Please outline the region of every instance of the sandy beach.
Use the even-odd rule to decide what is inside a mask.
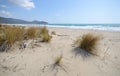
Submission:
[[[40,42],[39,39],[29,40],[25,41],[25,42],[27,45],[28,46],[24,49],[19,49],[19,47],[16,42],[11,48],[10,51],[6,52],[0,52],[0,76],[120,76],[120,32],[105,31],[89,30],[74,29],[66,28],[55,28],[49,27],[49,32],[55,31],[56,33],[56,35],[52,35],[52,39],[51,42],[47,43]],[[76,45],[74,45],[74,41],[79,37],[87,33],[91,33],[95,35],[99,35],[101,37],[96,52],[97,50],[97,56],[95,56],[85,57],[81,55],[77,56],[74,55],[76,54],[72,51],[76,48]],[[61,55],[63,56],[62,63],[63,68],[59,67],[52,69],[52,65],[53,65],[56,58],[56,57],[60,56]]]

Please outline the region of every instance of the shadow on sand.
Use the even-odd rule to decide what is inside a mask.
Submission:
[[[93,56],[97,56],[95,54],[87,51],[78,47],[77,47],[72,50],[75,54],[75,58],[77,56],[81,56],[83,59],[92,57]]]

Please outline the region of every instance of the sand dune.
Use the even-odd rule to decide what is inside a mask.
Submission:
[[[120,76],[120,32],[111,32],[105,31],[85,30],[75,29],[61,28],[49,28],[50,32],[55,30],[56,34],[57,35],[53,35],[50,43],[44,43],[39,41],[38,39],[34,40],[30,40],[26,41],[26,43],[28,46],[24,49],[19,49],[19,47],[17,44],[17,42],[11,49],[11,51],[7,52],[1,52],[0,55],[0,76]],[[98,46],[97,53],[98,56],[94,56],[86,57],[79,55],[80,56],[75,56],[75,54],[73,51],[76,46],[74,45],[74,41],[75,41],[77,37],[81,36],[86,33],[92,33],[96,35],[100,35],[101,39]],[[63,68],[59,67],[53,68],[52,64],[53,65],[56,58],[57,57],[61,55],[62,53],[63,57],[61,65],[63,66]]]

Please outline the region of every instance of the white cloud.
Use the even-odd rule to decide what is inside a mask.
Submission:
[[[24,8],[29,10],[30,9],[35,8],[34,2],[31,0],[9,0],[10,2],[19,6],[24,7]]]
[[[0,8],[7,8],[7,6],[5,5],[0,5]]]
[[[1,11],[0,12],[0,16],[9,17],[13,17],[13,16],[10,12],[3,10]]]

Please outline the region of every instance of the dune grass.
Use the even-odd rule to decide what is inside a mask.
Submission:
[[[41,37],[41,29],[43,28],[39,27],[36,27],[35,30],[36,31],[35,34],[36,37],[39,38]]]
[[[56,33],[57,32],[53,31],[52,30],[51,35],[56,35]]]
[[[82,36],[82,37],[76,40],[76,44],[78,44],[78,47],[88,53],[94,55],[96,55],[95,52],[97,50],[97,46],[98,42],[100,39],[100,37],[99,36],[95,36],[92,34],[89,33]]]
[[[63,57],[62,55],[58,57],[57,57],[55,61],[54,65],[61,66],[61,61]]]
[[[31,28],[26,29],[26,34],[28,39],[31,39],[36,38],[36,34],[35,36],[36,32],[36,29],[33,27],[29,27]]]
[[[5,50],[8,48],[9,48],[17,41],[22,41],[24,37],[24,31],[23,30],[25,29],[23,29],[18,26],[10,26],[2,25],[4,26],[0,27],[0,51],[4,51]],[[3,49],[4,49],[4,50],[3,50]]]
[[[10,45],[14,44],[14,43],[16,40],[16,31],[14,27],[10,27],[10,28],[5,29],[5,32],[6,38],[5,38],[9,46]]]
[[[41,30],[41,34],[42,42],[50,42],[52,37],[52,36],[49,35],[49,32],[47,28],[45,27],[44,26]]]
[[[62,62],[63,58],[63,55],[62,54],[56,58],[52,67],[53,69],[54,71],[54,69],[58,70],[59,67],[61,69],[67,73],[67,70],[65,68],[65,64],[64,66]],[[56,71],[56,73],[57,73],[57,72]]]
[[[2,53],[5,49],[6,47],[6,43],[5,36],[6,38],[5,34],[5,31],[2,25],[0,25],[0,53],[2,50]]]
[[[41,33],[48,33],[48,30],[46,26],[45,26],[41,28]]]
[[[21,26],[12,26],[4,25],[0,25],[0,50],[3,44],[6,45],[10,47],[17,41],[21,42],[26,39],[30,39],[41,38],[42,40],[42,42],[50,42],[52,37],[52,36],[49,35],[49,31],[48,31],[47,27],[42,27],[44,28],[38,27],[31,27],[25,28]],[[4,44],[5,43],[7,44]]]
[[[24,33],[26,31],[22,28],[18,27],[14,27],[14,31],[16,32],[16,41],[22,41],[24,38]]]
[[[0,46],[4,43],[5,39],[0,36]]]

